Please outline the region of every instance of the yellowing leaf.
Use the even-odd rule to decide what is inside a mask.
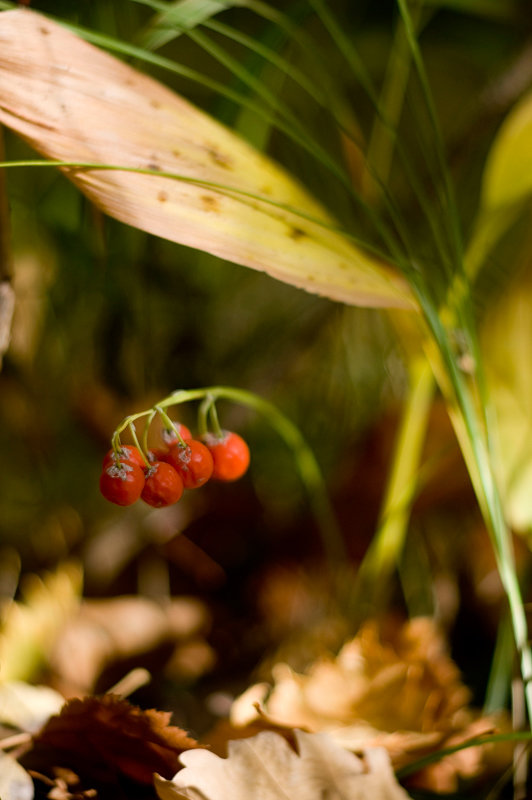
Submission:
[[[285,740],[277,734],[267,731],[249,739],[229,742],[229,758],[223,759],[206,750],[195,750],[181,754],[180,761],[186,767],[175,775],[171,782],[156,776],[155,784],[160,800],[200,800],[285,800],[290,797],[299,800],[320,800],[325,797],[330,800],[406,800],[409,796],[396,782],[386,752],[377,748],[366,751],[364,760],[340,748],[326,734],[311,734],[295,731],[298,753],[294,752]]]
[[[485,364],[491,397],[495,408],[497,427],[497,468],[509,523],[519,532],[531,534],[532,528],[532,316],[530,312],[532,300],[532,281],[520,275],[496,306],[487,317],[482,339]]]
[[[143,230],[265,272],[288,283],[350,304],[412,308],[416,307],[407,284],[394,271],[350,244],[343,235],[326,227],[333,222],[321,206],[289,174],[218,123],[152,79],[90,45],[62,27],[25,8],[0,14],[0,122],[14,129],[36,149],[52,159],[146,170],[181,176],[181,179],[119,170],[64,168],[67,175],[93,202],[111,216]]]
[[[480,206],[472,236],[466,256],[466,267],[470,278],[474,278],[500,237],[514,224],[521,208],[521,204],[529,198],[532,192],[532,92],[527,95],[510,111],[497,134],[491,148],[484,171]]]
[[[524,200],[532,191],[532,92],[524,97],[508,115],[498,133],[490,152],[484,176],[482,202],[488,209],[513,203]]]

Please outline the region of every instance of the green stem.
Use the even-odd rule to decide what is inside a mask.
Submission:
[[[138,436],[137,436],[135,424],[132,422],[130,422],[128,427],[129,427],[130,434],[132,438],[135,445],[141,454],[146,467],[149,469],[151,465],[148,459],[146,454],[143,450],[139,442]]]
[[[214,400],[209,408],[209,415],[213,431],[216,437],[223,439],[224,435],[223,431],[220,424],[215,403]]]
[[[477,413],[478,387],[473,377],[469,386],[459,367],[448,337],[439,317],[427,303],[423,303],[426,318],[443,362],[444,370],[438,356],[433,356],[432,363],[439,385],[446,399],[449,411],[474,488],[485,523],[491,539],[501,581],[508,599],[516,648],[519,655],[529,718],[532,726],[532,653],[528,641],[528,630],[525,610],[516,571],[514,556],[510,533],[505,521],[500,494],[495,478],[489,444],[491,440],[490,417],[489,413]],[[482,408],[487,409],[488,399],[482,395]]]
[[[184,448],[186,447],[186,443],[182,436],[178,427],[161,406],[158,403],[155,407],[155,410],[161,417],[165,426],[165,429],[169,432],[173,432],[178,440],[180,446]]]
[[[313,453],[297,427],[270,402],[251,392],[237,388],[219,386],[200,389],[177,391],[157,404],[161,409],[187,402],[211,397],[214,402],[218,399],[225,399],[249,408],[261,414],[277,432],[291,450],[302,482],[306,490],[310,506],[322,538],[324,549],[333,569],[337,570],[338,564],[346,564],[346,554],[343,542],[327,492],[321,471]]]
[[[390,474],[376,534],[361,564],[357,578],[357,597],[364,601],[372,603],[385,585],[400,557],[404,545],[412,503],[415,496],[420,461],[434,389],[434,382],[431,367],[424,355],[416,356],[410,366],[410,388],[396,441]]]
[[[148,442],[149,429],[153,420],[157,413],[157,409],[152,409],[145,424],[143,435],[143,451],[147,454],[149,449]]]

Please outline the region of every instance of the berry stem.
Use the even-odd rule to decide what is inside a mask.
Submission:
[[[208,394],[200,406],[198,412],[198,431],[201,437],[209,432],[209,430],[212,431],[217,438],[223,438],[223,431],[220,425],[216,408],[214,397],[210,394]],[[208,418],[210,418],[210,426],[208,423]]]
[[[149,431],[151,424],[157,413],[157,408],[152,408],[149,415],[144,428],[143,435],[143,452],[148,453],[149,447],[148,443]]]
[[[209,407],[209,415],[211,423],[212,430],[216,437],[222,439],[224,436],[224,434],[220,424],[216,407],[214,399]]]
[[[186,447],[186,443],[181,434],[178,427],[171,419],[159,403],[154,408],[157,413],[159,413],[167,430],[173,432],[176,436],[178,440],[180,446]]]
[[[328,495],[323,476],[313,453],[298,428],[271,403],[263,398],[249,391],[225,386],[219,386],[190,390],[177,390],[157,404],[157,408],[165,408],[196,400],[210,400],[204,411],[205,415],[210,404],[219,399],[225,399],[249,408],[261,414],[277,432],[292,451],[298,472],[308,496],[309,503],[321,535],[324,548],[333,570],[337,573],[338,565],[348,563],[343,540]]]
[[[141,454],[141,455],[146,467],[149,469],[151,465],[143,449],[140,444],[137,436],[136,429],[134,422],[130,422],[128,427],[130,431],[131,436],[135,445]]]
[[[211,407],[214,401],[212,395],[208,394],[204,399],[200,405],[198,409],[198,433],[200,438],[204,436],[208,433],[208,414]]]

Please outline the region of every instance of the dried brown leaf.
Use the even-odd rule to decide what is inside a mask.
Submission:
[[[463,741],[479,733],[492,731],[495,725],[494,718],[481,718],[468,705],[470,693],[461,680],[459,670],[448,654],[443,636],[430,619],[418,618],[384,633],[373,623],[366,623],[355,638],[345,645],[336,658],[323,658],[313,664],[305,674],[297,674],[285,664],[278,664],[273,668],[274,687],[262,683],[252,687],[234,703],[231,715],[232,724],[244,726],[261,716],[256,704],[262,707],[262,717],[275,724],[303,728],[309,731],[325,731],[338,743],[352,751],[374,746],[386,747],[396,768],[441,748]],[[458,777],[472,777],[484,769],[487,749],[472,748],[445,759],[417,777],[418,784],[447,791],[456,789]],[[494,766],[500,762],[491,757]]]
[[[263,732],[252,738],[229,743],[229,757],[222,759],[206,750],[198,750],[184,754],[180,759],[185,768],[176,774],[172,782],[156,777],[156,789],[161,800],[255,800],[285,800],[290,797],[299,800],[320,800],[325,797],[332,800],[406,800],[410,796],[396,783],[386,751],[379,749],[368,750],[363,760],[339,747],[325,734],[310,734],[296,730],[297,754],[280,735],[270,732]]]
[[[52,159],[141,169],[181,176],[181,180],[126,171],[67,168],[66,175],[98,206],[121,221],[170,240],[194,247],[267,273],[296,286],[352,304],[412,308],[416,305],[407,285],[396,272],[349,243],[344,236],[326,227],[333,222],[321,206],[289,174],[227,129],[160,84],[87,43],[67,30],[26,8],[0,13],[0,122],[12,128],[40,152]]]
[[[173,646],[178,642],[187,642],[193,637],[197,637],[208,625],[208,615],[204,604],[192,598],[174,598],[163,605],[148,598],[132,596],[82,601],[78,613],[71,618],[62,630],[51,653],[50,663],[57,680],[73,693],[82,694],[92,692],[102,672],[111,664],[139,657],[163,645]]]
[[[177,758],[183,751],[200,746],[182,730],[169,724],[171,714],[154,710],[142,710],[116,697],[106,695],[100,698],[90,697],[68,701],[59,715],[52,717],[39,734],[34,737],[32,749],[25,755],[23,763],[27,767],[45,772],[51,765],[69,768],[79,775],[90,779],[93,784],[110,782],[124,777],[142,784],[150,784],[154,771],[169,777],[175,773],[178,765]]]

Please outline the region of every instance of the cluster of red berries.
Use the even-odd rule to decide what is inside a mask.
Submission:
[[[172,432],[166,436],[165,447],[149,450],[145,457],[136,446],[122,445],[117,452],[114,448],[106,454],[100,479],[100,491],[106,499],[121,506],[131,505],[140,498],[149,505],[157,508],[177,503],[185,490],[198,488],[210,480],[226,482],[237,480],[247,471],[250,458],[249,449],[245,441],[236,433],[223,431],[221,436],[207,434],[200,440],[194,439],[189,429],[181,424],[175,424],[180,436]]]

